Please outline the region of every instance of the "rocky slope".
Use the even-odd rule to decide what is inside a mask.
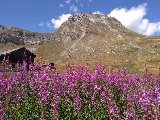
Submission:
[[[97,52],[96,54],[104,54],[108,53],[109,54],[114,53],[114,51],[123,52],[123,49],[127,49],[134,48],[137,46],[137,41],[143,37],[143,36],[133,32],[125,28],[119,21],[114,18],[111,17],[94,14],[88,13],[90,14],[77,14],[72,16],[64,23],[62,25],[58,30],[53,33],[54,39],[56,41],[61,41],[64,46],[64,50],[60,54],[60,56],[64,56],[65,58],[67,54],[73,54],[78,55],[77,57],[79,58],[79,52],[81,51],[82,52],[81,56],[82,55],[84,54],[84,58],[91,54]]]
[[[160,62],[160,37],[150,37],[144,36],[127,29],[116,19],[112,17],[105,16],[97,14],[87,13],[89,14],[77,14],[70,17],[67,21],[62,24],[60,28],[53,33],[54,41],[57,41],[57,46],[53,45],[53,41],[45,44],[39,47],[39,49],[37,53],[41,53],[40,57],[41,56],[47,59],[51,59],[62,63],[67,61],[67,59],[73,59],[71,60],[93,65],[93,64],[98,62],[102,62],[108,65],[110,64],[116,66],[124,64],[125,65],[133,68],[135,72],[137,67],[141,67],[139,68],[144,68],[145,64],[147,64],[155,69]],[[46,47],[50,48],[46,51],[41,51]]]
[[[0,43],[4,43],[5,44],[10,42],[11,43],[18,45],[24,45],[31,44],[29,45],[38,44],[42,44],[42,43],[51,39],[52,35],[51,33],[42,33],[32,32],[25,30],[19,28],[13,27],[8,28],[1,25],[0,26]]]
[[[14,31],[14,36],[23,36],[19,41],[23,40],[22,44],[28,44],[27,48],[33,43],[32,47],[36,48],[35,52],[38,56],[48,60],[53,61],[57,63],[64,63],[70,59],[70,60],[87,64],[93,66],[94,63],[101,62],[106,65],[119,66],[123,64],[129,68],[133,69],[134,73],[138,69],[144,68],[146,63],[150,68],[158,70],[158,64],[160,64],[160,37],[152,37],[144,36],[127,29],[116,19],[112,17],[105,16],[97,14],[88,13],[86,14],[76,14],[70,17],[67,21],[62,24],[60,28],[53,33],[43,34],[37,33],[33,33],[28,31],[22,32],[24,34],[19,35],[19,33],[12,28],[7,28],[3,27],[2,33],[9,33],[8,30]],[[36,41],[40,41],[45,43],[39,45],[35,44]],[[18,31],[22,31],[19,28]],[[1,42],[4,39],[0,39]]]

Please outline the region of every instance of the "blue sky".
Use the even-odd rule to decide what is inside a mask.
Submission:
[[[77,13],[96,12],[101,14],[113,16],[114,17],[121,21],[126,27],[132,30],[143,34],[150,35],[160,35],[160,17],[159,13],[160,9],[159,4],[160,6],[160,0],[0,0],[0,24],[8,27],[13,26],[21,28],[32,31],[41,32],[52,32],[59,27],[61,23],[67,19],[70,15]]]

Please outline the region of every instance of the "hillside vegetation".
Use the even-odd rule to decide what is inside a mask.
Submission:
[[[160,37],[148,36],[141,35],[125,28],[118,20],[112,17],[105,16],[97,14],[87,13],[85,14],[76,14],[72,16],[58,28],[55,32],[51,33],[36,33],[22,30],[22,29],[11,28],[7,28],[3,27],[3,30],[0,30],[1,37],[0,52],[5,51],[23,46],[27,47],[36,53],[37,57],[41,57],[43,59],[54,62],[59,65],[63,64],[69,61],[75,64],[80,63],[88,65],[89,67],[93,67],[95,64],[100,62],[107,66],[111,66],[116,67],[124,65],[128,68],[130,72],[135,72],[142,71],[146,65],[151,71],[158,72],[159,68],[160,60]],[[22,44],[17,44],[12,41],[12,37],[6,40],[4,36],[7,34],[11,34],[11,36],[17,36],[20,38],[19,41],[23,41]]]

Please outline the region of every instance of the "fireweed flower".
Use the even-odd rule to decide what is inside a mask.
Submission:
[[[6,110],[4,109],[0,109],[0,119],[4,119],[5,118]]]
[[[125,111],[125,120],[131,120],[129,119],[137,120],[136,117],[136,115],[135,110],[129,109]]]
[[[144,75],[129,74],[124,67],[116,70],[111,69],[107,72],[104,67],[104,66],[99,64],[93,71],[89,71],[86,67],[80,66],[75,69],[70,68],[65,71],[61,73],[57,71],[51,72],[48,66],[43,69],[37,64],[30,65],[31,71],[27,71],[23,65],[18,72],[11,73],[7,76],[2,72],[0,72],[0,117],[5,117],[5,113],[10,111],[7,111],[7,106],[11,106],[18,101],[23,101],[25,97],[29,97],[29,95],[34,95],[37,101],[35,101],[36,105],[40,108],[44,110],[44,118],[46,113],[50,113],[51,111],[52,116],[56,115],[57,117],[61,117],[60,109],[61,103],[64,103],[66,108],[70,110],[69,105],[73,105],[75,112],[78,112],[78,116],[83,119],[85,113],[87,115],[90,115],[94,109],[96,115],[97,112],[100,118],[100,113],[101,113],[109,117],[109,119],[121,119],[123,114],[124,119],[128,120],[130,119],[137,120],[139,115],[143,120],[148,118],[158,120],[160,117],[160,111],[159,113],[160,105],[160,76],[155,77],[147,70]],[[67,115],[72,114],[70,113],[66,113]],[[1,119],[5,118],[0,118]]]

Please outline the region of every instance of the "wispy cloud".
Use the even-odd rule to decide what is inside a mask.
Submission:
[[[65,3],[69,4],[70,2],[71,4],[71,0],[65,0]]]
[[[48,28],[53,28],[54,27],[52,23],[51,22],[47,22],[46,24]]]
[[[60,3],[59,6],[60,8],[65,7],[63,6],[65,5]]]
[[[46,24],[42,23],[37,24],[42,27],[45,26],[45,25]]]
[[[90,6],[91,2],[93,2],[93,0],[85,0],[85,4],[86,3],[85,5],[83,1],[82,3],[82,0],[64,0],[64,2],[59,5],[60,8],[64,7],[64,6],[70,10],[71,11],[76,13],[80,11],[83,7],[87,5],[88,6]]]
[[[91,13],[96,14],[104,15],[105,14],[100,11],[95,11]]]
[[[68,19],[71,15],[72,14],[62,14],[62,15],[57,18],[59,19],[52,19],[51,21],[54,28],[55,29],[59,28],[63,22],[67,21]]]
[[[43,23],[44,22],[37,24],[42,27],[53,28],[54,27],[52,23],[50,22],[45,22]]]
[[[111,11],[109,15],[110,16],[114,17],[120,21],[123,25],[132,30],[139,33],[146,35],[152,35],[158,32],[160,32],[160,21],[152,23],[153,22],[151,22],[147,19],[145,17],[147,14],[147,4],[142,4],[136,7],[133,7],[129,9],[125,8],[117,8]]]
[[[77,11],[78,13],[78,9],[74,4],[70,6],[70,10],[76,13]]]

